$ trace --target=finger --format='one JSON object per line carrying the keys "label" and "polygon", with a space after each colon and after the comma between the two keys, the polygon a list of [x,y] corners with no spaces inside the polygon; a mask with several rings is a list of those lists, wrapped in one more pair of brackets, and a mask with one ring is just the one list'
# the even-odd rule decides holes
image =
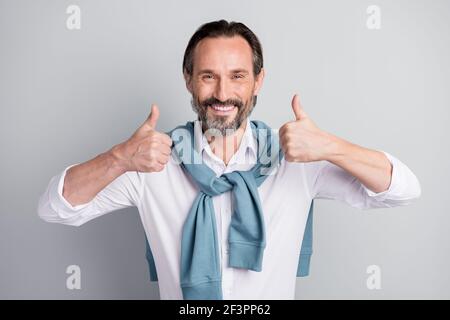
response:
{"label": "finger", "polygon": [[287,124],[290,124],[288,123],[284,125],[283,125],[280,129],[278,134],[280,139],[285,135],[287,130],[288,130],[288,128]]}
{"label": "finger", "polygon": [[161,172],[164,168],[165,165],[158,162],[159,163],[156,163],[153,167],[155,168],[151,171],[154,172]]}
{"label": "finger", "polygon": [[163,155],[168,156],[171,154],[171,150],[173,150],[168,146],[164,144],[161,144],[159,148],[160,151]]}
{"label": "finger", "polygon": [[169,135],[162,133],[158,135],[159,141],[160,141],[164,144],[170,147],[172,146],[172,140],[169,136]]}
{"label": "finger", "polygon": [[295,94],[292,100],[292,108],[295,115],[296,120],[300,120],[307,117],[307,116],[300,103],[300,99],[298,94]]}
{"label": "finger", "polygon": [[287,143],[287,139],[286,137],[282,137],[280,140],[280,145],[281,145],[284,150]]}
{"label": "finger", "polygon": [[155,129],[159,116],[160,115],[159,110],[156,104],[152,104],[150,115],[148,117],[146,121],[146,123],[150,125],[151,129]]}
{"label": "finger", "polygon": [[169,160],[169,157],[168,156],[164,156],[162,155],[158,157],[157,160],[158,164],[163,165],[163,166],[167,164]]}
{"label": "finger", "polygon": [[285,129],[285,125],[284,125],[279,129],[278,134],[280,137],[284,134]]}

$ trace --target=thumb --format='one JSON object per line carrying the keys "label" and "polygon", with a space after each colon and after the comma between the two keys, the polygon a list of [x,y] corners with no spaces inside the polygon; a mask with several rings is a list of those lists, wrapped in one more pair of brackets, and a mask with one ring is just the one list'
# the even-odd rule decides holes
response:
{"label": "thumb", "polygon": [[152,104],[151,111],[146,121],[147,124],[153,129],[155,129],[159,116],[159,110],[156,104]]}
{"label": "thumb", "polygon": [[295,94],[292,100],[292,108],[295,115],[296,120],[300,120],[307,117],[307,116],[300,103],[299,95],[297,94]]}

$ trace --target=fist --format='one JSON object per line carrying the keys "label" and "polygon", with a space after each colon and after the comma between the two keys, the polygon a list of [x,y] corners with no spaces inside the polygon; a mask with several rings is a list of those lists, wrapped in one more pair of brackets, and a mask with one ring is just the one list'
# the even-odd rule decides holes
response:
{"label": "fist", "polygon": [[328,134],[320,130],[308,116],[301,106],[298,95],[294,95],[292,102],[292,108],[295,116],[295,120],[286,123],[280,128],[279,133],[280,144],[285,156],[286,161],[293,162],[306,162],[317,161],[325,159],[326,152],[331,141],[331,136]]}
{"label": "fist", "polygon": [[154,172],[162,171],[170,158],[172,141],[170,137],[165,133],[161,133],[155,130],[159,115],[159,111],[157,105],[152,105],[150,114],[143,124],[142,124],[128,140],[118,145],[113,148],[113,153],[118,160],[121,166],[123,166],[125,171]]}

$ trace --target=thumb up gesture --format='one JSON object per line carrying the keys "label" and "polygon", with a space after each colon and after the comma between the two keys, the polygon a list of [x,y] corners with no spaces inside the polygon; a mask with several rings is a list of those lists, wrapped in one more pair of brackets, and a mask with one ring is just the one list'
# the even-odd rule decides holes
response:
{"label": "thumb up gesture", "polygon": [[154,172],[162,171],[169,160],[171,152],[172,139],[167,134],[158,132],[156,129],[157,122],[159,117],[159,110],[157,105],[152,105],[150,115],[128,140],[114,147],[114,153],[127,170],[125,171]]}
{"label": "thumb up gesture", "polygon": [[294,121],[287,122],[280,128],[279,133],[280,144],[285,156],[286,161],[293,162],[307,162],[324,160],[329,149],[332,143],[332,136],[318,128],[305,112],[300,102],[299,96],[296,94],[293,98],[291,104],[295,119]]}

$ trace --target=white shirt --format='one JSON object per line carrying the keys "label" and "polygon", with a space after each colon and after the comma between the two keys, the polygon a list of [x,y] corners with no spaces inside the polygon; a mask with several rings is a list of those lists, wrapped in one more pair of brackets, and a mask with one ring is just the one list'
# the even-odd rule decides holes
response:
{"label": "white shirt", "polygon": [[[420,186],[416,177],[407,166],[390,154],[384,152],[393,166],[392,178],[388,190],[380,193],[374,193],[341,168],[327,161],[304,163],[295,163],[282,160],[276,173],[269,176],[258,189],[264,215],[267,241],[261,272],[238,269],[228,267],[228,252],[227,235],[233,209],[231,191],[213,198],[215,211],[222,269],[223,299],[295,299],[296,274],[300,249],[311,199],[320,198],[341,200],[353,207],[364,209],[405,205],[421,194]],[[47,188],[40,198],[38,209],[39,216],[46,221],[78,226],[109,212],[131,206],[137,207],[155,259],[161,299],[183,299],[180,284],[180,261],[182,226],[199,189],[186,175],[173,157],[162,171],[152,173],[126,172],[112,182],[87,203],[73,206],[62,196],[65,174],[72,165],[51,179]],[[197,151],[201,151],[203,161],[218,175],[237,170],[249,170],[256,162],[257,145],[247,118],[247,126],[238,150],[226,166],[223,161],[213,154],[199,123],[195,121],[194,131]]]}

